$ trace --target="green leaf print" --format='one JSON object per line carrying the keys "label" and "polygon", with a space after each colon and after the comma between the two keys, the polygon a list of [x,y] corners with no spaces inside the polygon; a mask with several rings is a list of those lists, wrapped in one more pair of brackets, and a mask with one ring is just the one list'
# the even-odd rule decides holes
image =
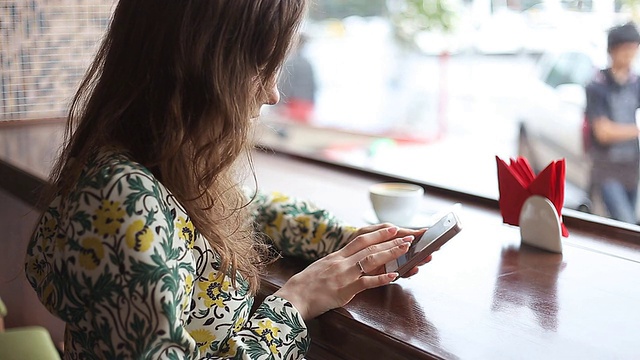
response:
{"label": "green leaf print", "polygon": [[154,192],[149,190],[143,183],[141,176],[129,176],[127,181],[132,192],[129,194],[124,202],[127,214],[130,216],[142,210],[137,210],[137,204],[143,197],[147,196],[154,197]]}
{"label": "green leaf print", "polygon": [[169,269],[164,264],[159,266],[160,265],[149,264],[141,262],[132,257],[130,258],[131,268],[131,278],[129,281],[128,286],[131,292],[134,292],[138,287],[142,288],[145,294],[147,294],[150,285],[154,285],[160,283],[161,279],[169,273]]}
{"label": "green leaf print", "polygon": [[291,327],[291,331],[286,337],[286,341],[290,341],[296,338],[298,335],[306,330],[302,325],[302,324],[297,316],[292,317],[290,313],[283,311],[284,316],[287,320],[286,319],[285,324],[289,325]]}
{"label": "green leaf print", "polygon": [[[87,286],[91,286],[90,288],[91,300],[96,302],[103,301],[106,299],[111,299],[115,296],[118,296],[121,290],[121,286],[116,282],[112,274],[108,270],[103,274],[98,277],[93,285],[87,284]],[[90,282],[89,277],[86,282]],[[111,305],[117,305],[116,303]]]}
{"label": "green leaf print", "polygon": [[275,312],[273,308],[268,306],[262,306],[261,305],[260,310],[262,316],[258,318],[264,318],[269,319],[275,322],[280,323],[284,322],[284,317],[279,314]]}
{"label": "green leaf print", "polygon": [[51,214],[52,217],[58,219],[60,216],[60,214],[57,208],[53,207],[49,207],[47,210],[48,213]]}
{"label": "green leaf print", "polygon": [[[267,351],[257,339],[251,338],[246,338],[245,341],[246,349],[247,353],[252,359],[256,359],[268,353]],[[269,354],[271,355],[269,359],[273,358],[273,355]]]}
{"label": "green leaf print", "polygon": [[133,318],[133,319],[130,324],[130,328],[135,334],[144,336],[147,331],[148,326],[146,324],[144,320],[139,317],[137,313],[134,313]]}
{"label": "green leaf print", "polygon": [[180,284],[180,276],[178,268],[173,268],[169,269],[169,276],[164,276],[162,279],[162,284],[161,291],[168,291],[173,294],[177,294],[179,290]]}
{"label": "green leaf print", "polygon": [[[72,221],[75,222],[79,223],[84,231],[88,231],[91,230],[92,223],[91,222],[91,215],[87,213],[84,211],[77,211],[72,218]],[[82,232],[78,232],[78,234],[84,233]]]}

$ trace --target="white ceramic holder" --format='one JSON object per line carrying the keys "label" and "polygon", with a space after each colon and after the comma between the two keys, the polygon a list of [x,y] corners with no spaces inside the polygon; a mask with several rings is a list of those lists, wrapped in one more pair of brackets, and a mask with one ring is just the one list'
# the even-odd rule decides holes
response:
{"label": "white ceramic holder", "polygon": [[525,202],[522,207],[519,219],[519,224],[522,242],[523,243],[549,251],[557,253],[562,253],[561,233],[561,224],[559,216],[553,203],[547,198],[537,195],[531,195]]}

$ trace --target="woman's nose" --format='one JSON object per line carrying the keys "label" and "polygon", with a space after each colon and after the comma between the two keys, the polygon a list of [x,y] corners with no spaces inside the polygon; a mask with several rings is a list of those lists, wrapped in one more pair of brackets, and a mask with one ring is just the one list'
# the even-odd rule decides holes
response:
{"label": "woman's nose", "polygon": [[269,90],[267,94],[267,100],[266,104],[271,105],[275,105],[279,102],[280,98],[280,94],[277,85],[273,85]]}

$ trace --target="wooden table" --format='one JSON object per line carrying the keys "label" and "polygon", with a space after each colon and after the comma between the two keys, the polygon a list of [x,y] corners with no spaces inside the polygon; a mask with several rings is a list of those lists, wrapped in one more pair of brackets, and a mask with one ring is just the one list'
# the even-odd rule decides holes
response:
{"label": "wooden table", "polygon": [[[427,192],[424,202],[424,210],[437,210],[457,202],[462,202],[461,218],[464,223],[463,231],[434,255],[432,262],[422,267],[420,273],[409,279],[401,279],[388,287],[363,292],[344,308],[329,312],[311,324],[313,349],[333,354],[318,358],[385,359],[640,359],[640,309],[640,253],[636,244],[595,237],[590,233],[569,226],[570,236],[563,240],[564,254],[554,254],[520,244],[519,228],[502,224],[498,210],[465,201],[464,195],[458,198],[433,195]],[[265,190],[277,190],[312,199],[356,225],[364,225],[363,214],[369,210],[367,186],[381,179],[361,174],[345,172],[301,159],[279,155],[255,154],[257,177]],[[274,267],[266,280],[270,291],[274,289],[304,265],[290,260]]]}
{"label": "wooden table", "polygon": [[[423,210],[436,211],[458,202],[462,203],[461,218],[464,223],[463,231],[434,255],[432,262],[422,267],[420,273],[409,279],[401,279],[389,286],[360,293],[348,306],[331,311],[308,323],[312,338],[311,359],[640,359],[640,279],[640,235],[632,230],[572,217],[564,217],[571,236],[563,240],[564,254],[555,254],[520,245],[519,229],[502,223],[496,203],[440,189],[426,187]],[[257,152],[253,156],[260,189],[281,191],[290,195],[309,199],[355,225],[365,225],[364,215],[370,210],[367,186],[389,178],[341,168],[284,154]],[[271,293],[305,265],[293,259],[284,259],[270,268],[264,279],[262,293]],[[18,153],[4,153],[1,158],[42,178],[42,169],[31,169]],[[41,149],[39,154],[25,157],[34,160],[50,158],[51,146],[40,144],[29,149]],[[31,142],[38,138],[31,129]]]}

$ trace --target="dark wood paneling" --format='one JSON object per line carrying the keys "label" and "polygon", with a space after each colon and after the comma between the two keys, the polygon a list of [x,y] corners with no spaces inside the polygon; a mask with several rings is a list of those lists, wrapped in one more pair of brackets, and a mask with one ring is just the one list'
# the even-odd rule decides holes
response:
{"label": "dark wood paneling", "polygon": [[33,207],[39,207],[41,192],[46,183],[42,178],[38,177],[0,159],[0,189],[2,189],[23,201]]}

